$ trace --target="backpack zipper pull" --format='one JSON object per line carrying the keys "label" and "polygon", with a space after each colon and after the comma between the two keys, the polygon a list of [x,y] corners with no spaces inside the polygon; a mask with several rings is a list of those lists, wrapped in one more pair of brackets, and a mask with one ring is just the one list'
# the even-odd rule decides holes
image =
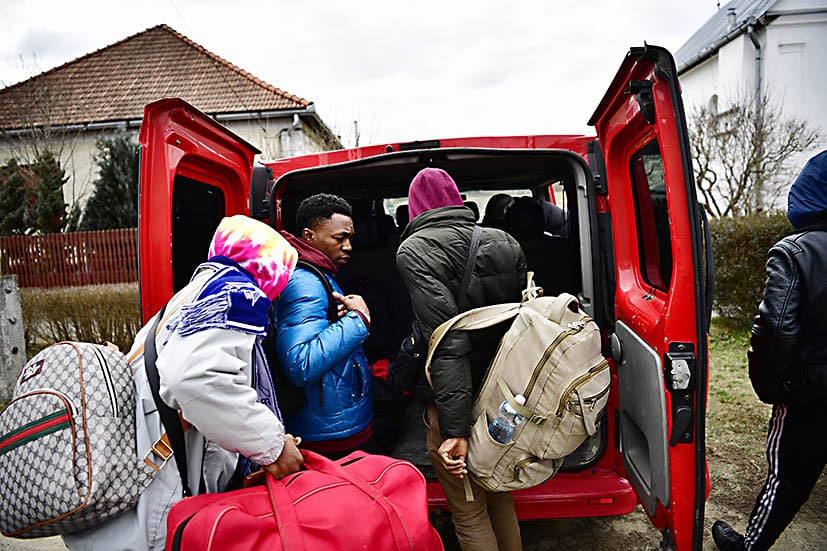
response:
{"label": "backpack zipper pull", "polygon": [[581,320],[582,321],[575,321],[568,324],[568,328],[575,330],[575,332],[578,332],[583,330],[586,324],[586,322]]}

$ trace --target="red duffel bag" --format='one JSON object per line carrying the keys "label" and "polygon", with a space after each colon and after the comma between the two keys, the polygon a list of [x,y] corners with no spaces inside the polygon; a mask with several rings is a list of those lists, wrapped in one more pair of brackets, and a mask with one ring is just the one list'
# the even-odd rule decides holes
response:
{"label": "red duffel bag", "polygon": [[303,450],[306,468],[279,481],[271,476],[266,476],[266,484],[225,493],[206,494],[183,499],[172,507],[168,516],[166,550],[324,550],[443,550],[441,540],[428,519],[425,478],[410,462],[388,457],[355,452],[335,462],[313,452]]}

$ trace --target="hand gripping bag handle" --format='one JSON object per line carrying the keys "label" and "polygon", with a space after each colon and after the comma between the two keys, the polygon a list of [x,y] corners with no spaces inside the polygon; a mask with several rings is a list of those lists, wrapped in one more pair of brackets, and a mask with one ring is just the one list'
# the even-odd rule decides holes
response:
{"label": "hand gripping bag handle", "polygon": [[[317,453],[307,450],[301,450],[305,460],[305,467],[326,474],[342,479],[362,491],[376,503],[384,509],[388,519],[397,549],[412,549],[412,543],[402,522],[393,506],[385,496],[364,480],[345,469],[333,461]],[[300,530],[293,502],[286,488],[285,484],[271,476],[267,476],[267,485],[273,509],[278,521],[280,529],[284,526],[286,532],[280,532],[285,549],[291,551],[307,549]]]}

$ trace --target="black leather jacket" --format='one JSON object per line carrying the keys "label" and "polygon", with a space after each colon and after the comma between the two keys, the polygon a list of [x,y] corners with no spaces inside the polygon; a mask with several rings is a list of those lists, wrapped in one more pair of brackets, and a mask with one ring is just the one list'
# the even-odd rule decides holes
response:
{"label": "black leather jacket", "polygon": [[770,249],[766,265],[767,279],[762,301],[752,329],[751,345],[748,355],[751,382],[760,399],[768,403],[809,403],[827,398],[827,219],[822,218],[797,233],[783,238]]}

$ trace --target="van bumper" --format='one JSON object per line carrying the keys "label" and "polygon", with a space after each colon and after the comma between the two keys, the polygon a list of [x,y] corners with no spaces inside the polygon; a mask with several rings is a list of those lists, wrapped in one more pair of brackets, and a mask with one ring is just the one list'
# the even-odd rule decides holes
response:
{"label": "van bumper", "polygon": [[[624,515],[633,511],[637,502],[635,493],[628,481],[613,471],[604,472],[589,470],[576,473],[558,473],[553,479],[532,488],[512,492],[516,511],[519,520],[526,520]],[[429,509],[448,509],[444,494],[438,481],[431,479],[427,483]]]}

